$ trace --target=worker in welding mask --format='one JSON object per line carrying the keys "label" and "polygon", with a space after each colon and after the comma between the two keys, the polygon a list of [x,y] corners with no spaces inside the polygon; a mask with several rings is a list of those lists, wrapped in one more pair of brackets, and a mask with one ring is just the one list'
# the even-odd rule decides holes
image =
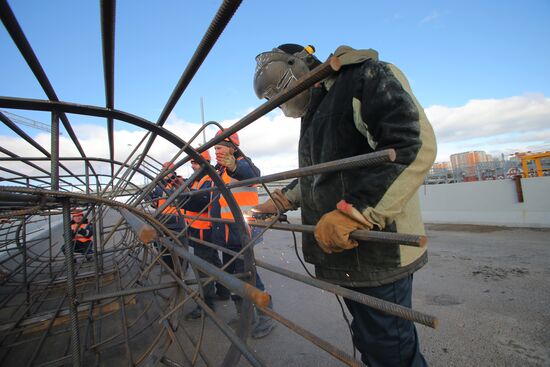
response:
{"label": "worker in welding mask", "polygon": [[[424,235],[417,192],[436,157],[436,142],[432,128],[421,106],[416,99],[404,74],[392,64],[380,60],[375,50],[356,50],[347,46],[340,46],[332,53],[342,64],[340,70],[279,106],[286,116],[301,119],[299,146],[299,166],[303,167],[394,148],[397,156],[394,161],[332,173],[302,177],[283,190],[276,190],[269,200],[255,207],[253,211],[264,213],[283,212],[301,207],[302,224],[315,225],[315,234],[302,234],[302,249],[305,260],[314,265],[317,278],[372,296],[411,308],[413,273],[427,263],[427,251],[423,248],[351,240],[349,234],[358,229]],[[425,366],[426,362],[420,351],[417,333],[413,322],[389,315],[347,299],[346,304],[353,318],[352,326],[354,346],[361,352],[363,362],[370,366]],[[259,98],[272,99],[298,85],[300,80],[320,64],[312,46],[285,44],[258,55],[254,79],[254,90]]]}

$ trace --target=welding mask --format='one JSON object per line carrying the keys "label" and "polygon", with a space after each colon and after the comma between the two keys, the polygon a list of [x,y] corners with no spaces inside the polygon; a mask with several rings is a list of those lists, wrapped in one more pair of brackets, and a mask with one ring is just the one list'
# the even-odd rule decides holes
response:
{"label": "welding mask", "polygon": [[[297,80],[308,73],[310,70],[307,60],[312,57],[307,48],[292,55],[277,48],[270,52],[266,52],[259,54],[256,58],[257,64],[254,77],[254,89],[258,98],[270,100],[277,95],[288,90],[297,85]],[[280,106],[285,116],[297,118],[304,115],[309,105],[311,92],[308,89],[282,104]]]}

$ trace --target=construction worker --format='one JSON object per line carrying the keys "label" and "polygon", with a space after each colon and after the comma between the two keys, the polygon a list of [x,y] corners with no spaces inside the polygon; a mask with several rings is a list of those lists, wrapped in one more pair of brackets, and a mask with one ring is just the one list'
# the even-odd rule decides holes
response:
{"label": "construction worker", "polygon": [[[240,143],[238,135],[236,133],[218,143],[215,147],[217,165],[215,167],[225,184],[260,176],[260,171],[248,157],[243,157],[236,148]],[[236,224],[226,224],[222,225],[214,225],[213,241],[235,252],[239,252],[243,246],[239,228]],[[242,212],[248,212],[259,202],[257,189],[254,185],[230,189]],[[274,322],[270,317],[260,312],[255,313],[254,322],[251,337],[258,339],[266,336],[273,330]],[[235,219],[226,200],[222,195],[212,208],[212,215],[224,219]],[[244,261],[239,259],[229,265],[226,269],[227,273],[235,274],[244,272]],[[241,314],[243,300],[240,296],[231,295],[238,314]],[[256,287],[263,291],[265,287],[258,273],[256,273]],[[231,255],[223,253],[223,260],[224,266],[232,259]],[[258,236],[259,229],[253,227],[251,234],[252,239]],[[268,307],[273,308],[272,300]],[[223,132],[218,131],[217,136]],[[262,240],[258,237],[257,242]]]}
{"label": "construction worker", "polygon": [[[73,252],[78,253],[85,255],[86,260],[91,260],[91,255],[93,252],[92,245],[93,247],[92,238],[93,232],[93,228],[92,224],[88,222],[88,219],[83,219],[83,211],[77,208],[71,212],[71,237],[73,245]],[[62,249],[63,253],[65,248],[63,244]]]}
{"label": "construction worker", "polygon": [[[175,166],[173,163],[165,162],[162,166],[162,171],[164,171],[165,175],[153,190],[150,195],[150,197],[153,201],[153,207],[159,208],[163,206],[170,195],[182,184],[183,180],[174,170]],[[179,235],[178,239],[186,246],[187,242],[186,236],[183,232],[185,225],[185,221],[183,216],[184,212],[178,205],[177,201],[175,201],[162,210],[162,220],[166,228],[174,232]],[[158,243],[154,244],[160,252],[165,251],[162,257],[163,260],[170,268],[174,270],[173,260],[171,254],[165,250],[165,247]]]}
{"label": "construction worker", "polygon": [[[340,59],[342,66],[337,73],[301,93],[280,106],[286,117],[302,118],[299,145],[299,166],[304,167],[391,148],[396,150],[396,161],[365,168],[359,168],[301,178],[252,210],[262,213],[291,210],[301,207],[302,224],[316,225],[314,234],[302,234],[302,248],[305,260],[314,265],[317,278],[411,308],[413,273],[427,263],[426,249],[351,240],[348,234],[357,229],[417,234],[424,234],[417,192],[436,156],[436,143],[432,128],[422,108],[415,98],[405,77],[394,65],[379,60],[375,50],[357,50],[342,45],[332,54]],[[354,345],[361,353],[363,362],[370,366],[426,366],[425,360],[420,352],[417,333],[413,322],[383,313],[356,302],[345,299],[346,304],[353,317],[352,328]],[[319,65],[312,46],[303,47],[295,44],[285,44],[256,56],[257,64],[254,79],[254,88],[258,97],[270,99],[296,85],[298,79]]]}
{"label": "construction worker", "polygon": [[[221,261],[219,257],[218,251],[208,246],[195,241],[192,239],[198,239],[209,242],[211,242],[212,222],[207,220],[210,216],[212,202],[211,197],[211,191],[200,194],[191,196],[182,206],[185,211],[187,226],[188,224],[189,245],[194,248],[194,254],[204,260],[209,262],[217,267],[221,267]],[[189,190],[201,190],[210,188],[212,185],[212,179],[204,172],[198,176],[192,184]],[[220,298],[216,295],[215,288],[215,281],[203,287],[205,303],[214,310],[214,300]],[[197,306],[184,317],[187,319],[199,319],[202,315],[201,308]],[[200,171],[201,166],[197,161],[191,160],[191,166],[194,172]],[[209,151],[205,150],[200,154],[210,165],[211,157]],[[205,275],[201,273],[201,278]],[[229,299],[228,295],[225,299]],[[195,217],[200,219],[192,218]]]}

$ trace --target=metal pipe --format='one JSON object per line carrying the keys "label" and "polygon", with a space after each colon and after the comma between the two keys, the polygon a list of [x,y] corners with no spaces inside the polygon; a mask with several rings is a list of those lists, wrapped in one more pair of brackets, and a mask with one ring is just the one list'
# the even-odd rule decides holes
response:
{"label": "metal pipe", "polygon": [[196,267],[201,271],[210,276],[214,276],[217,280],[229,289],[240,296],[248,299],[259,305],[266,306],[269,302],[270,297],[268,293],[259,290],[253,286],[240,280],[221,270],[215,266],[204,260],[167,241],[163,241],[163,245]]}
{"label": "metal pipe", "polygon": [[150,225],[127,210],[122,208],[116,208],[119,212],[124,218],[128,224],[136,234],[141,241],[145,244],[151,242],[156,239],[157,235],[156,230]]}

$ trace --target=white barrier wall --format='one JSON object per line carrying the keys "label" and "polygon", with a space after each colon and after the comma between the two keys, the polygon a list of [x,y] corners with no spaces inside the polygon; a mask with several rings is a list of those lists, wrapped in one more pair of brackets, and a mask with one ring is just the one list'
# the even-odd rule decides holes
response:
{"label": "white barrier wall", "polygon": [[525,227],[550,227],[550,177],[536,177],[521,180],[524,202],[519,202],[514,181],[506,180],[470,182],[451,184],[425,185],[421,187],[419,193],[424,221],[428,223],[444,223],[494,225]]}

